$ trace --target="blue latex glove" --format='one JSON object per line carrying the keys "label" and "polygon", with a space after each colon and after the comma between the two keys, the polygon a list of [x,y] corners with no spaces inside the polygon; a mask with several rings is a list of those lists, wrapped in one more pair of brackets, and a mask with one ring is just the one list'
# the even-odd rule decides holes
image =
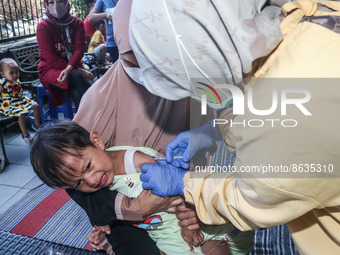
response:
{"label": "blue latex glove", "polygon": [[[191,131],[186,131],[181,133],[172,141],[168,145],[166,149],[166,161],[172,164],[177,167],[188,168],[190,159],[195,155],[197,151],[203,148],[208,148],[214,143],[222,139],[222,137],[218,127],[217,126],[213,127],[213,121],[209,121],[208,123],[202,126]],[[181,160],[173,160],[173,156],[182,156]]]}
{"label": "blue latex glove", "polygon": [[142,185],[143,189],[151,189],[153,194],[164,197],[169,196],[180,195],[184,195],[184,189],[183,176],[189,171],[186,171],[169,164],[165,165],[147,164],[143,164],[141,168],[142,172],[140,176],[140,180],[144,182]]}

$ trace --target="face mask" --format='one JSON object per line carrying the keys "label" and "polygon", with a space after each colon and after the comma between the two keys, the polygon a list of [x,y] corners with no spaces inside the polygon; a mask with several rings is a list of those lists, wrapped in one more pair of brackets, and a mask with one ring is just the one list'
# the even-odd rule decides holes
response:
{"label": "face mask", "polygon": [[65,5],[55,4],[49,7],[47,7],[50,14],[54,17],[58,19],[62,18],[67,12],[67,6]]}
{"label": "face mask", "polygon": [[122,59],[121,58],[121,63],[125,72],[127,73],[129,77],[135,81],[135,82],[139,84],[144,85],[144,82],[142,74],[141,69],[137,67],[126,67],[124,64]]}

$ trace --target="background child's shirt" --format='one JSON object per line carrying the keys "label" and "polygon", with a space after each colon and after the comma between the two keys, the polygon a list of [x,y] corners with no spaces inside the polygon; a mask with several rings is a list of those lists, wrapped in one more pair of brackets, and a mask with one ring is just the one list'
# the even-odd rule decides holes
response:
{"label": "background child's shirt", "polygon": [[92,46],[92,42],[94,42],[100,44],[104,43],[105,41],[104,42],[104,37],[102,33],[100,31],[96,30],[96,31],[93,35],[90,42],[88,47],[88,51],[89,53],[93,51],[96,47],[94,46]]}
{"label": "background child's shirt", "polygon": [[1,108],[0,109],[1,113],[6,116],[13,116],[18,117],[24,114],[28,114],[32,107],[32,101],[27,97],[23,95],[23,90],[18,79],[15,84],[12,84],[5,79],[1,79],[1,85],[5,90],[6,91],[1,93],[0,104]]}

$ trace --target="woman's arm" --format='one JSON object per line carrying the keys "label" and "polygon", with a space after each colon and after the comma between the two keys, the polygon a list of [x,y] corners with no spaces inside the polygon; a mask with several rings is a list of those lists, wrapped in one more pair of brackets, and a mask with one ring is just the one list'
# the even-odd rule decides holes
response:
{"label": "woman's arm", "polygon": [[112,17],[105,12],[103,12],[95,8],[93,8],[89,15],[89,19],[88,17],[89,22],[94,23],[95,23],[106,18],[110,19],[112,22]]}
{"label": "woman's arm", "polygon": [[[176,197],[166,198],[162,198],[152,194],[151,191],[143,191],[138,198],[129,198],[115,191],[111,191],[105,188],[93,193],[85,193],[77,190],[71,189],[66,190],[70,197],[81,207],[86,211],[92,225],[96,225],[100,226],[110,224],[117,220],[136,221],[142,220],[147,216],[155,212],[164,211],[170,207],[174,207],[182,203],[183,199]],[[116,208],[119,208],[119,213],[116,213]],[[142,199],[143,203],[140,202]]]}
{"label": "woman's arm", "polygon": [[65,83],[63,82],[67,81],[68,77],[70,73],[73,69],[74,68],[70,65],[68,65],[60,74],[60,75],[57,79],[58,82],[61,83]]}

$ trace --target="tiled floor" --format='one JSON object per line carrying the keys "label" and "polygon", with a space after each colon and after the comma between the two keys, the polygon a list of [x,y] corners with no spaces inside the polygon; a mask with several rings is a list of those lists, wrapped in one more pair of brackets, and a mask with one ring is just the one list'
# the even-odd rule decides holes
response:
{"label": "tiled floor", "polygon": [[[4,171],[0,175],[0,215],[4,213],[9,208],[31,190],[42,184],[42,182],[35,174],[30,163],[30,146],[25,143],[21,137],[21,133],[18,124],[14,123],[7,127],[7,131],[3,133],[5,145],[6,153],[10,163]],[[30,134],[33,135],[34,131],[29,130]],[[0,150],[0,154],[2,154],[1,148]]]}

